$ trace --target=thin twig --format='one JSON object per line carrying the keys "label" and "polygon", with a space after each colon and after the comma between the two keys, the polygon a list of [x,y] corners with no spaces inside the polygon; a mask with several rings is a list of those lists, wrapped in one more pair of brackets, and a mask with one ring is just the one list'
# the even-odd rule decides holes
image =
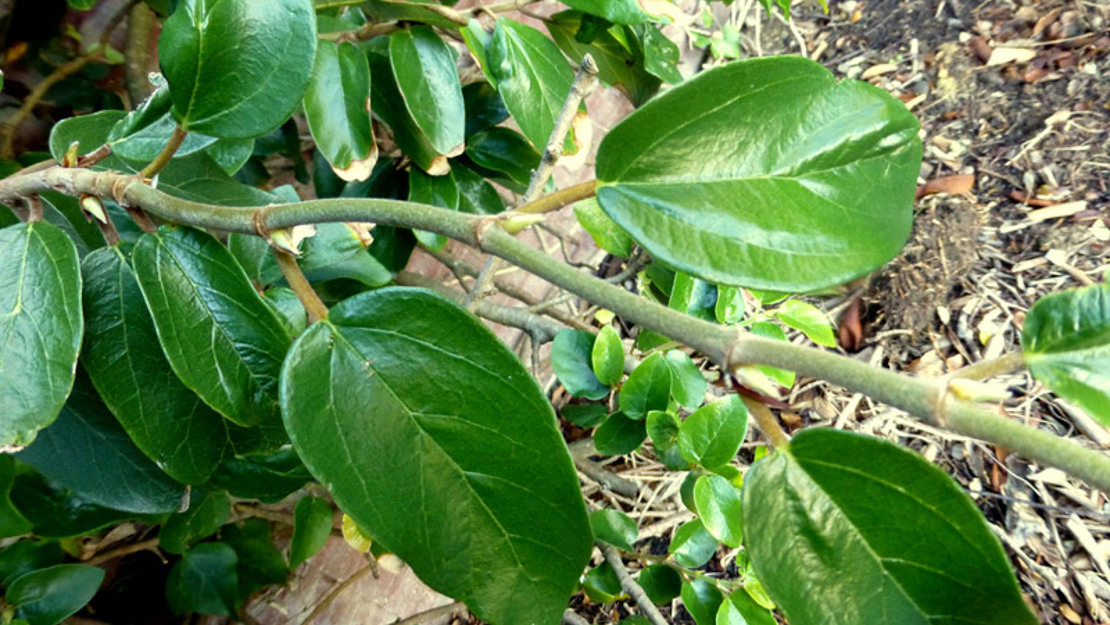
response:
{"label": "thin twig", "polygon": [[589,456],[598,453],[592,437],[573,442],[568,446],[576,468],[590,479],[607,489],[630,498],[636,498],[640,493],[640,489],[637,484],[605,469],[597,463],[590,459]]}
{"label": "thin twig", "polygon": [[306,311],[310,325],[327,317],[328,309],[308,281],[293,255],[285,251],[274,248],[270,248],[289,286],[297,296]]}
{"label": "thin twig", "polygon": [[562,617],[562,625],[591,625],[590,622],[572,610],[568,609],[564,613]]}
{"label": "thin twig", "polygon": [[765,404],[755,399],[740,394],[741,399],[755,419],[758,428],[776,449],[784,448],[789,442],[789,437],[782,428],[778,421]]}
{"label": "thin twig", "polygon": [[160,539],[157,537],[150,539],[122,546],[102,553],[94,556],[81,563],[90,566],[97,566],[103,563],[135,553],[143,551],[156,551],[160,543]]}
{"label": "thin twig", "polygon": [[614,571],[623,589],[631,596],[638,606],[642,614],[654,625],[670,625],[654,604],[648,597],[643,589],[631,576],[625,567],[620,555],[615,548],[597,541],[597,545],[606,561]]}
{"label": "thin twig", "polygon": [[342,582],[338,584],[321,600],[301,623],[301,625],[309,625],[321,614],[348,588],[357,582],[368,574],[372,572],[373,568],[368,566],[357,571],[351,575]]}
{"label": "thin twig", "polygon": [[152,178],[166,166],[171,160],[184,141],[188,133],[179,125],[177,125],[166,145],[156,158],[141,171],[139,175],[143,178]]}
{"label": "thin twig", "polygon": [[435,618],[460,611],[465,608],[465,604],[456,601],[445,605],[435,607],[402,619],[394,620],[390,625],[419,625]]}

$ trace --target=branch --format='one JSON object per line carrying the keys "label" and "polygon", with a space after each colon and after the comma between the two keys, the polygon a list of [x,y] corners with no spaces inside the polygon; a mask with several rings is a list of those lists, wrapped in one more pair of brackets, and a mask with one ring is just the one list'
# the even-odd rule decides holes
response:
{"label": "branch", "polygon": [[306,312],[309,325],[326,318],[328,313],[328,309],[308,281],[293,255],[275,247],[271,247],[273,255],[283,274],[290,288],[297,296]]}
{"label": "branch", "polygon": [[176,125],[172,134],[166,145],[156,158],[141,171],[139,175],[144,178],[152,178],[166,166],[171,160],[186,138],[188,133],[180,125]]}
{"label": "branch", "polygon": [[643,615],[654,625],[669,625],[665,618],[647,596],[643,589],[630,575],[624,565],[620,555],[614,548],[598,541],[597,545],[605,559],[609,563],[619,580],[622,588],[634,599]]}
{"label": "branch", "polygon": [[[770,365],[834,383],[902,410],[926,422],[936,423],[937,399],[944,380],[923,380],[880,369],[824,350],[764,338],[687,316],[568,266],[523,243],[499,228],[489,226],[487,218],[420,204],[377,198],[336,198],[265,207],[258,222],[268,230],[304,224],[347,221],[367,222],[436,232],[501,257],[530,272],[614,312],[630,322],[646,327],[694,348],[728,371],[746,364]],[[164,219],[200,227],[254,234],[259,207],[228,207],[198,203],[170,196],[150,187],[137,178],[114,173],[57,167],[29,174],[16,174],[0,181],[0,203],[9,204],[46,191],[59,191],[76,197],[83,193],[116,200],[120,205],[140,207]],[[943,412],[948,430],[1002,446],[1027,458],[1062,470],[1110,493],[1110,456],[1071,441],[1021,424],[988,411],[978,405],[943,392]]]}

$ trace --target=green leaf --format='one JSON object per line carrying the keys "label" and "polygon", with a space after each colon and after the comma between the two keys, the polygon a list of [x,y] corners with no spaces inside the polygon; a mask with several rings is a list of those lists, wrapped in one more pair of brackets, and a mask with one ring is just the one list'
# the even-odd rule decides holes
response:
{"label": "green leaf", "polygon": [[594,431],[595,446],[601,455],[621,455],[631,453],[640,447],[646,437],[646,425],[644,419],[631,419],[622,412],[615,412]]}
{"label": "green leaf", "polygon": [[645,423],[646,430],[657,452],[674,447],[677,443],[678,434],[680,425],[675,415],[671,412],[654,410],[648,413]]}
{"label": "green leaf", "polygon": [[601,329],[594,342],[591,355],[592,367],[595,374],[601,383],[610,386],[616,384],[623,377],[624,363],[624,348],[617,332],[612,326],[607,325]]}
{"label": "green leaf", "polygon": [[240,455],[227,459],[213,477],[213,484],[225,488],[235,497],[249,499],[258,499],[266,503],[276,503],[301,488],[312,478],[291,445],[286,445],[270,453],[260,454],[256,453]]}
{"label": "green leaf", "polygon": [[696,482],[694,492],[696,509],[707,531],[723,544],[733,548],[739,547],[743,536],[742,529],[742,512],[740,491],[723,477],[716,475],[702,475]]}
{"label": "green leaf", "polygon": [[201,484],[209,478],[223,456],[227,445],[222,418],[183,385],[173,372],[158,344],[155,328],[130,265],[117,248],[104,248],[90,253],[82,262],[84,315],[87,320],[82,363],[101,398],[139,449],[169,475],[184,483]]}
{"label": "green leaf", "polygon": [[247,162],[253,154],[254,148],[254,139],[220,139],[204,151],[229,177],[235,175]]}
{"label": "green leaf", "polygon": [[597,246],[609,253],[624,258],[630,257],[634,243],[629,235],[607,216],[594,197],[574,204],[574,213],[579,223],[591,237]]}
{"label": "green leaf", "polygon": [[[417,168],[412,168],[409,173],[409,192],[408,201],[416,203],[426,204],[452,210],[458,210],[460,199],[459,190],[451,171],[442,176],[431,176]],[[437,252],[442,251],[448,241],[446,236],[415,229],[414,234],[419,242],[429,249]]]}
{"label": "green leaf", "polygon": [[620,410],[633,419],[644,419],[651,410],[666,410],[670,398],[671,388],[671,374],[669,365],[662,354],[656,353],[644,360],[629,376],[620,391],[619,400]]}
{"label": "green leaf", "polygon": [[390,37],[389,56],[393,74],[409,116],[429,143],[439,154],[450,155],[461,153],[465,137],[465,108],[456,63],[455,53],[432,29],[425,26],[416,26],[396,31]]}
{"label": "green leaf", "polygon": [[777,622],[771,612],[754,601],[744,589],[740,589],[731,593],[727,600],[722,603],[717,613],[715,625],[776,625]]}
{"label": "green leaf", "polygon": [[[344,223],[325,223],[316,225],[316,235],[304,241],[302,255],[297,261],[309,281],[315,283],[342,278],[352,279],[371,287],[383,286],[392,280],[392,273],[373,257],[369,253],[359,234],[351,225]],[[279,276],[281,269],[277,267],[266,245],[266,261],[263,266],[268,267],[272,263]]]}
{"label": "green leaf", "polygon": [[24,517],[32,523],[36,536],[48,538],[66,538],[90,533],[135,516],[130,513],[110,509],[95,505],[72,492],[48,480],[38,472],[27,468],[16,476],[11,493],[11,500]]}
{"label": "green leaf", "polygon": [[8,585],[4,600],[16,608],[16,618],[24,619],[30,625],[55,625],[82,608],[96,593],[104,579],[105,571],[96,567],[78,564],[60,564],[23,575]]}
{"label": "green leaf", "polygon": [[170,86],[174,116],[185,130],[223,138],[248,138],[263,135],[280,126],[292,113],[301,100],[311,72],[316,45],[315,11],[311,0],[275,0],[265,3],[233,1],[183,0],[164,23],[159,42],[159,60],[165,77]]}
{"label": "green leaf", "polygon": [[465,133],[467,137],[482,131],[496,126],[508,118],[509,114],[501,97],[491,83],[482,81],[469,84],[462,88],[462,93],[465,105],[466,114]]}
{"label": "green leaf", "polygon": [[289,550],[289,569],[295,568],[318,552],[324,547],[331,532],[333,520],[333,511],[327,501],[318,497],[307,496],[299,500],[294,511],[294,528]]}
{"label": "green leaf", "polygon": [[794,299],[786,301],[774,311],[775,316],[784,324],[802,332],[813,342],[826,347],[835,348],[837,343],[831,322],[825,313],[810,303]]}
{"label": "green leaf", "polygon": [[714,310],[715,316],[718,323],[730,325],[740,322],[746,314],[746,305],[742,289],[725,285],[719,285],[717,289],[717,299]]}
{"label": "green leaf", "polygon": [[[779,326],[773,322],[760,321],[752,324],[749,328],[752,334],[763,337],[783,341],[788,341],[785,331]],[[765,365],[757,365],[758,370],[782,386],[789,389],[793,386],[797,375],[791,371]]]}
{"label": "green leaf", "polygon": [[573,77],[573,72],[555,43],[538,30],[512,20],[500,17],[496,24],[488,50],[489,73],[514,120],[530,143],[539,151],[544,150],[557,118],[569,93]]}
{"label": "green leaf", "polygon": [[913,199],[922,151],[916,118],[886,92],[865,83],[847,80],[839,82],[819,64],[802,58],[781,56],[746,60],[719,66],[675,87],[633,113],[606,135],[597,154],[598,199],[606,213],[657,259],[712,283],[788,291],[814,290],[843,283],[879,267],[898,253],[910,233]]}
{"label": "green leaf", "polygon": [[639,35],[644,57],[644,64],[646,71],[671,85],[676,85],[682,82],[683,78],[677,67],[681,59],[681,52],[677,45],[672,41],[657,28],[651,25],[644,25],[635,30]]}
{"label": "green leaf", "polygon": [[624,594],[619,579],[611,566],[608,562],[602,562],[601,564],[589,570],[586,575],[582,585],[585,593],[591,601],[602,603],[612,602]]}
{"label": "green leaf", "polygon": [[276,313],[263,302],[230,252],[210,235],[185,227],[163,226],[158,232],[144,235],[133,252],[135,272],[154,321],[162,347],[176,375],[209,405],[235,423],[250,426],[278,419],[277,379],[290,339]]}
{"label": "green leaf", "polygon": [[434,0],[419,0],[415,3],[411,0],[367,0],[359,4],[359,8],[370,22],[381,23],[392,21],[404,21],[419,22],[429,25],[443,28],[458,29],[460,25],[436,11],[421,5],[440,4]]}
{"label": "green leaf", "polygon": [[7,587],[17,578],[30,572],[62,563],[64,554],[58,541],[39,541],[28,539],[23,539],[0,550],[0,585]]}
{"label": "green leaf", "polygon": [[914,453],[885,441],[833,429],[806,429],[793,438],[788,448],[758,461],[748,473],[743,494],[746,545],[756,574],[792,625],[867,625],[966,622],[1019,625],[1037,622],[1024,603],[1004,551],[972,501],[949,476]]}
{"label": "green leaf", "polygon": [[565,330],[558,333],[553,341],[550,358],[552,367],[559,381],[572,396],[598,400],[608,396],[610,389],[599,381],[592,367],[592,348],[595,337],[588,332],[577,330]]}
{"label": "green leaf", "polygon": [[614,546],[626,551],[632,551],[638,535],[638,528],[636,522],[626,514],[618,510],[604,509],[595,511],[590,514],[590,523],[595,539]]}
{"label": "green leaf", "polygon": [[674,567],[664,564],[656,564],[646,567],[641,571],[637,580],[651,601],[657,605],[666,605],[681,594],[682,577]]}
{"label": "green leaf", "polygon": [[[11,500],[11,491],[15,476],[15,462],[11,455],[0,455],[0,538],[16,537],[30,532],[33,528],[32,524],[15,506]],[[0,563],[0,577],[4,576],[2,563]],[[2,552],[0,552],[0,562],[2,562]],[[0,579],[0,584],[6,583]]]}
{"label": "green leaf", "polygon": [[575,9],[604,18],[609,21],[620,24],[639,24],[649,20],[649,16],[641,8],[636,0],[566,0],[565,4]]}
{"label": "green leaf", "polygon": [[[482,72],[490,82],[490,84],[496,88],[494,81],[490,74],[487,50],[492,37],[491,33],[485,30],[480,21],[472,17],[468,21],[468,25],[459,31],[468,50],[475,59]],[[471,134],[468,130],[467,137]]]}
{"label": "green leaf", "polygon": [[689,356],[680,350],[671,350],[665,353],[665,360],[670,368],[672,383],[671,392],[675,399],[681,406],[693,410],[704,404],[707,390],[707,381],[697,366]]}
{"label": "green leaf", "polygon": [[513,183],[522,186],[528,186],[532,171],[540,165],[541,156],[521,135],[512,129],[501,127],[494,127],[477,133],[469,138],[466,149],[466,154],[475,165],[490,172],[492,177],[504,176]]}
{"label": "green leaf", "polygon": [[679,527],[675,532],[667,551],[674,555],[677,563],[684,567],[694,569],[705,565],[715,554],[718,544],[717,540],[707,531],[700,519],[695,519]]}
{"label": "green leaf", "polygon": [[172,611],[176,614],[196,613],[229,616],[237,613],[238,576],[237,572],[238,556],[231,546],[221,542],[206,542],[198,545],[189,551],[175,564],[166,581],[166,597]]}
{"label": "green leaf", "polygon": [[366,55],[350,43],[336,44],[322,39],[318,45],[311,75],[304,97],[303,105],[308,126],[319,151],[343,180],[366,180],[371,175],[378,153],[371,126],[370,107],[370,70]]}
{"label": "green leaf", "polygon": [[483,177],[460,163],[458,167],[453,167],[451,172],[455,179],[460,194],[459,211],[475,214],[496,214],[504,211],[505,207],[504,200],[493,186]]}
{"label": "green leaf", "polygon": [[697,625],[715,625],[716,616],[724,599],[720,591],[713,583],[702,578],[696,578],[682,583],[681,595],[685,606],[690,613]]}
{"label": "green leaf", "polygon": [[735,456],[746,435],[748,414],[741,398],[737,395],[731,395],[726,398],[714,401],[702,407],[689,416],[681,425],[678,437],[679,452],[690,462],[699,464],[710,470],[729,463]]}
{"label": "green leaf", "polygon": [[112,509],[141,514],[173,513],[179,506],[185,488],[163,472],[139,450],[100,400],[86,377],[79,375],[73,391],[55,422],[41,432],[35,442],[16,456],[20,461],[33,467],[48,478],[92,503]]}
{"label": "green leaf", "polygon": [[1038,300],[1030,310],[1023,329],[1022,340],[1025,361],[1035,378],[1063,397],[1073,401],[1104,423],[1110,423],[1110,284],[1103,284],[1052,294]]}
{"label": "green leaf", "polygon": [[115,124],[125,117],[126,113],[118,110],[105,110],[90,114],[67,118],[55,124],[50,133],[49,142],[49,147],[51,154],[56,161],[61,162],[65,153],[72,142],[77,141],[80,146],[79,153],[82,157],[94,151],[106,142],[109,133]]}
{"label": "green leaf", "polygon": [[285,583],[289,571],[284,558],[275,546],[271,536],[270,522],[256,517],[244,520],[241,524],[227,524],[221,531],[221,540],[233,548],[238,558],[237,573],[239,587],[237,603],[245,600],[256,591],[270,585]]}
{"label": "green leaf", "polygon": [[195,491],[192,496],[188,509],[169,518],[159,533],[159,543],[162,550],[172,554],[182,554],[194,543],[211,535],[227,521],[231,508],[231,501],[226,493],[210,491]]}
{"label": "green leaf", "polygon": [[[119,129],[128,122],[126,118],[114,127],[108,138],[113,154],[122,158],[133,161],[152,161],[164,149],[177,127],[177,123],[168,109],[164,115],[150,124],[123,135]],[[184,157],[209,147],[218,140],[214,137],[193,132],[188,134],[178,149],[174,154],[174,158]]]}
{"label": "green leaf", "polygon": [[609,413],[603,404],[577,404],[564,406],[561,410],[562,416],[568,421],[582,428],[590,428],[598,426],[607,418]]}
{"label": "green leaf", "polygon": [[387,288],[350,298],[331,309],[328,319],[309,328],[296,342],[283,369],[281,391],[286,428],[306,465],[319,481],[330,485],[336,503],[379,543],[402,558],[424,582],[438,591],[463,601],[482,619],[498,623],[557,622],[589,556],[591,546],[587,518],[571,460],[545,396],[512,353],[481,322],[447,299],[424,290]]}
{"label": "green leaf", "polygon": [[597,65],[599,79],[609,85],[620,88],[635,106],[640,106],[658,91],[661,81],[645,70],[642,55],[638,58],[613,34],[614,30],[623,36],[622,27],[618,26],[599,32],[587,44],[579,40],[583,31],[582,14],[576,11],[564,11],[553,16],[546,24],[555,43],[573,60],[580,63],[586,54],[590,54]]}
{"label": "green leaf", "polygon": [[0,450],[11,452],[20,449],[33,441],[38,431],[53,422],[63,405],[72,385],[83,328],[81,309],[81,281],[76,250],[72,240],[56,227],[42,222],[12,225],[0,231],[0,307],[0,394]]}
{"label": "green leaf", "polygon": [[299,335],[307,326],[307,315],[306,311],[295,293],[287,287],[270,287],[263,294],[264,301],[273,308],[285,325],[287,330],[291,336]]}
{"label": "green leaf", "polygon": [[365,48],[370,66],[371,74],[375,78],[371,82],[371,102],[373,113],[390,128],[394,141],[404,154],[412,159],[421,169],[433,173],[444,173],[449,167],[447,159],[434,148],[423,134],[410,115],[405,104],[404,99],[393,73],[389,49],[390,38],[378,37],[370,41]]}
{"label": "green leaf", "polygon": [[675,272],[668,302],[668,307],[704,320],[713,320],[715,316],[714,311],[716,300],[716,288],[712,285],[685,272]]}

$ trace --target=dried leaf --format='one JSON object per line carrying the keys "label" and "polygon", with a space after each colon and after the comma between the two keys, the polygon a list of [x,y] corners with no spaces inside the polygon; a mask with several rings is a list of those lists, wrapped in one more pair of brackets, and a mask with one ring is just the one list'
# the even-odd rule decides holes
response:
{"label": "dried leaf", "polygon": [[975,174],[956,174],[933,179],[928,181],[919,187],[917,195],[918,199],[927,195],[938,193],[944,193],[954,195],[958,195],[968,193],[972,190],[975,180]]}
{"label": "dried leaf", "polygon": [[1000,46],[993,49],[986,63],[987,66],[999,66],[1011,63],[1026,63],[1036,58],[1037,52],[1035,49],[1004,46]]}

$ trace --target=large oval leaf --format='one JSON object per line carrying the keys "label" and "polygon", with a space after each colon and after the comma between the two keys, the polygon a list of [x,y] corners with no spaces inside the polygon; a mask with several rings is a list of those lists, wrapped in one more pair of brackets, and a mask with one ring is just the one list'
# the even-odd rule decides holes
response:
{"label": "large oval leaf", "polygon": [[877,268],[898,253],[910,233],[913,200],[922,150],[916,119],[898,100],[870,85],[855,81],[838,81],[819,64],[799,57],[774,57],[735,62],[703,73],[646,104],[613,129],[602,142],[597,158],[598,198],[605,211],[657,259],[713,283],[794,292],[840,284]]}
{"label": "large oval leaf", "polygon": [[346,299],[296,341],[282,373],[281,396],[286,426],[296,448],[315,477],[331,488],[336,503],[376,540],[405,560],[429,586],[463,601],[481,618],[497,625],[557,624],[590,554],[590,529],[573,466],[545,396],[512,353],[478,320],[442,297],[425,291],[388,288]]}
{"label": "large oval leaf", "polygon": [[915,454],[886,441],[832,429],[808,429],[797,435],[786,449],[757,462],[747,476],[743,496],[745,539],[755,572],[793,625],[900,625],[973,622],[983,625],[1023,625],[1037,622],[1023,602],[1005,553],[971,500],[950,477]]}
{"label": "large oval leaf", "polygon": [[377,158],[377,149],[372,130],[370,112],[370,71],[367,56],[350,43],[338,44],[321,40],[317,50],[310,81],[304,95],[304,109],[309,128],[318,148],[339,176],[346,181],[366,180],[372,172]]}
{"label": "large oval leaf", "polygon": [[566,0],[565,4],[571,7],[593,15],[599,16],[609,21],[620,24],[639,24],[649,20],[649,15],[644,12],[636,0]]}
{"label": "large oval leaf", "polygon": [[248,138],[262,135],[280,126],[300,102],[311,72],[316,44],[315,12],[312,0],[270,0],[264,3],[241,0],[183,0],[164,24],[159,43],[159,57],[164,75],[170,87],[175,117],[184,129],[222,138]]}
{"label": "large oval leaf", "polygon": [[462,152],[465,127],[465,109],[454,52],[437,34],[428,27],[419,26],[394,32],[390,39],[389,55],[392,71],[409,115],[428,142],[439,154],[454,155]]}
{"label": "large oval leaf", "polygon": [[210,235],[191,228],[164,226],[157,233],[143,235],[133,253],[134,270],[155,325],[160,343],[173,370],[185,385],[196,393],[210,406],[235,423],[248,426],[278,420],[277,383],[282,361],[291,341],[276,313],[262,300],[230,252]]}
{"label": "large oval leaf", "polygon": [[14,451],[30,443],[40,429],[54,421],[62,407],[73,383],[83,327],[81,308],[81,283],[77,252],[73,241],[55,226],[42,222],[13,225],[0,230],[0,416],[0,451]]}
{"label": "large oval leaf", "polygon": [[60,564],[29,573],[15,580],[7,589],[4,599],[16,609],[15,616],[31,625],[55,625],[79,610],[95,595],[105,577],[105,570],[96,567],[79,564]]}
{"label": "large oval leaf", "polygon": [[223,419],[180,382],[159,347],[156,331],[132,268],[117,248],[104,248],[91,253],[82,261],[84,313],[88,321],[84,339],[83,365],[100,396],[138,448],[169,475],[184,483],[201,484],[209,478],[219,464],[228,445]]}
{"label": "large oval leaf", "polygon": [[1025,361],[1036,378],[1061,396],[1074,401],[1104,423],[1110,423],[1110,284],[1104,284],[1053,294],[1040,299],[1030,310],[1023,329],[1022,340]]}
{"label": "large oval leaf", "polygon": [[573,79],[573,71],[554,42],[538,30],[515,21],[503,18],[497,21],[487,52],[490,74],[509,111],[524,135],[541,153],[545,148],[559,113],[569,93]]}

